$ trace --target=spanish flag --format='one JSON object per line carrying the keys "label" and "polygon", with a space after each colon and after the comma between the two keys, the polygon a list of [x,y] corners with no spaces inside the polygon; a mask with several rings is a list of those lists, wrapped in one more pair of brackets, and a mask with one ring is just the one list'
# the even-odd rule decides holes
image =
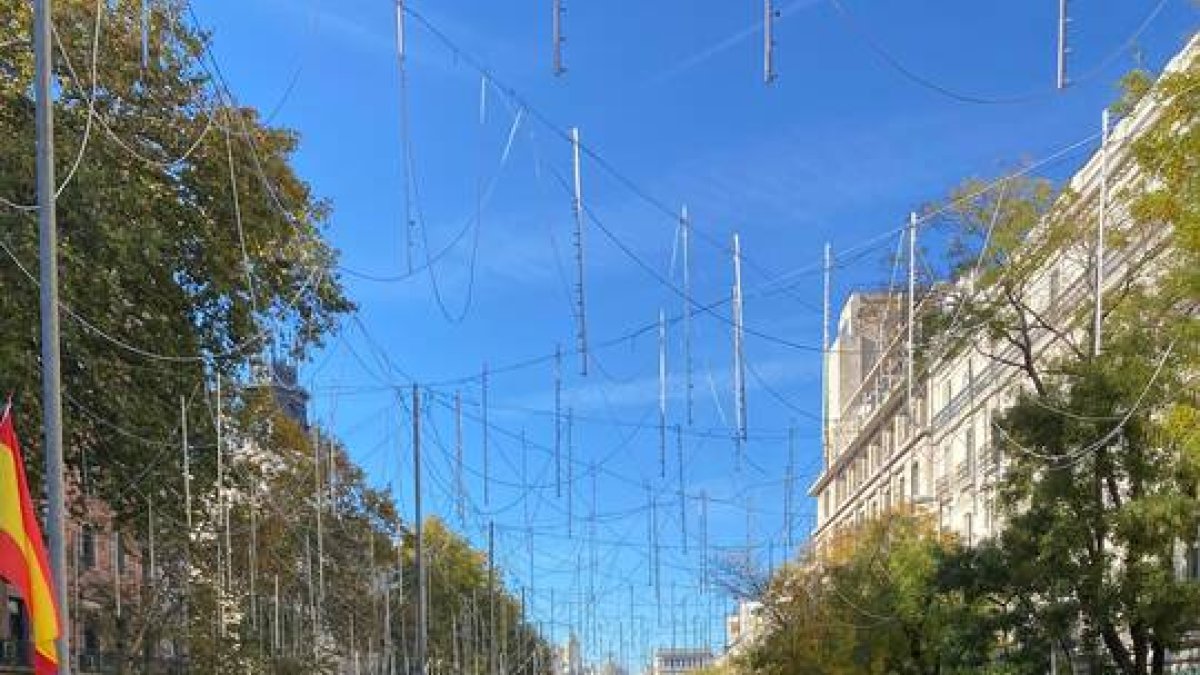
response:
{"label": "spanish flag", "polygon": [[29,611],[32,643],[34,647],[34,666],[36,675],[52,675],[58,671],[58,661],[55,642],[61,632],[45,545],[30,498],[23,461],[9,409],[5,409],[0,418],[0,576],[23,596]]}

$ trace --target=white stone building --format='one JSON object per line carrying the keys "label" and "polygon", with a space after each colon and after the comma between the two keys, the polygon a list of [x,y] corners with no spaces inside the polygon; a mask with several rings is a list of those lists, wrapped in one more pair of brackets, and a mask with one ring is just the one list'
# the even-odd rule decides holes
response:
{"label": "white stone building", "polygon": [[714,664],[714,656],[711,650],[707,648],[661,648],[654,651],[652,663],[651,675],[681,675],[694,672]]}
{"label": "white stone building", "polygon": [[740,600],[736,606],[735,611],[726,616],[726,639],[725,652],[721,659],[734,658],[744,653],[762,635],[764,627],[763,606],[762,602],[751,600]]}
{"label": "white stone building", "polygon": [[[1003,467],[1002,445],[993,438],[992,416],[1010,405],[1022,378],[1015,367],[1003,363],[1011,348],[989,343],[981,336],[973,348],[951,352],[937,336],[917,336],[915,342],[924,346],[924,358],[910,359],[908,345],[909,298],[902,292],[853,293],[843,306],[826,362],[825,387],[827,414],[822,471],[809,490],[819,506],[814,541],[819,548],[837,528],[853,524],[900,504],[909,504],[936,514],[939,524],[971,543],[996,531],[992,486]],[[1038,271],[1023,301],[1051,325],[1033,328],[1036,357],[1044,358],[1062,347],[1055,331],[1071,314],[1086,310],[1092,300],[1091,240],[1068,243]],[[1122,186],[1139,179],[1126,154],[1132,141],[1158,115],[1156,104],[1148,98],[1113,128],[1108,144],[1109,194],[1116,195]],[[1103,152],[1097,151],[1070,181],[1078,217],[1094,222],[1100,201]],[[1151,242],[1135,242],[1105,256],[1105,288],[1117,287],[1129,272],[1129,265]],[[936,289],[914,302],[919,317],[922,303],[944,302],[953,318],[956,298],[973,292],[969,278]],[[1180,69],[1200,58],[1200,37],[1195,36],[1166,70]],[[1109,230],[1118,230],[1126,217],[1117,199],[1112,199],[1107,221]]]}

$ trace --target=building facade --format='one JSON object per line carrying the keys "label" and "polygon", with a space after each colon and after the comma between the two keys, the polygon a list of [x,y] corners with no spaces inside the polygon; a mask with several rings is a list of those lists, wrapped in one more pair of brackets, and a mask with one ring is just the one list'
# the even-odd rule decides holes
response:
{"label": "building facade", "polygon": [[763,606],[762,602],[751,600],[739,600],[734,612],[727,615],[725,620],[726,634],[725,652],[722,656],[722,660],[736,657],[746,652],[754,643],[763,632],[764,627]]}
{"label": "building facade", "polygon": [[661,648],[654,651],[652,663],[651,675],[680,675],[694,672],[714,664],[714,656],[712,650],[708,648]]}
{"label": "building facade", "polygon": [[[1004,464],[1003,444],[994,437],[992,419],[1013,402],[1024,377],[1013,364],[1013,347],[990,343],[981,335],[967,348],[953,348],[952,338],[963,338],[954,307],[957,299],[974,293],[970,273],[957,282],[928,289],[920,299],[896,292],[854,293],[846,300],[836,325],[836,336],[826,356],[825,379],[826,422],[823,437],[823,469],[809,491],[817,501],[818,517],[814,538],[818,548],[835,531],[904,504],[935,514],[941,526],[970,544],[997,531],[993,488]],[[1034,357],[1045,360],[1062,348],[1062,337],[1055,327],[1069,325],[1071,317],[1088,310],[1093,297],[1090,241],[1068,242],[1036,271],[1021,301],[1048,325],[1031,328]],[[1108,161],[1110,195],[1141,179],[1128,155],[1131,144],[1159,113],[1150,96],[1111,131],[1106,160],[1098,150],[1069,182],[1077,217],[1094,219],[1100,202],[1102,165]],[[1103,279],[1107,290],[1124,283],[1134,264],[1156,241],[1132,242],[1106,255]],[[935,311],[951,319],[946,335],[921,335],[921,317]],[[1167,71],[1183,69],[1200,57],[1200,38],[1194,37],[1185,50],[1169,64]],[[1118,229],[1127,218],[1122,206],[1114,200],[1107,219],[1110,229]],[[911,341],[908,317],[915,317]]]}

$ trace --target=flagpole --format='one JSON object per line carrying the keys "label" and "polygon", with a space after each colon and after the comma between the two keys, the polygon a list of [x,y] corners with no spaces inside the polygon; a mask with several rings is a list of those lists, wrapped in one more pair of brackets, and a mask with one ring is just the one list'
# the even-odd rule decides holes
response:
{"label": "flagpole", "polygon": [[35,83],[36,107],[37,186],[39,209],[39,231],[41,342],[45,460],[48,509],[46,528],[50,552],[51,571],[60,629],[57,645],[59,675],[70,675],[70,627],[66,619],[69,614],[66,588],[65,499],[62,435],[62,417],[58,296],[56,197],[54,158],[53,104],[51,96],[52,73],[51,48],[52,13],[51,0],[35,0],[35,22],[34,37],[36,69]]}

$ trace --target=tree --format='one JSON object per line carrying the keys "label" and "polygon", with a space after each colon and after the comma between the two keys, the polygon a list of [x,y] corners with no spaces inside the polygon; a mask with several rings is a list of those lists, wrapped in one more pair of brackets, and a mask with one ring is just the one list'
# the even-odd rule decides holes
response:
{"label": "tree", "polygon": [[1193,64],[1152,87],[1129,92],[1121,109],[1140,115],[1148,108],[1133,105],[1141,98],[1159,111],[1126,159],[1114,162],[1113,174],[1127,177],[1110,212],[1107,257],[1119,261],[1121,279],[1104,294],[1102,350],[1092,350],[1090,283],[1094,262],[1090,254],[1096,226],[1096,200],[1068,193],[1050,199],[1024,182],[1003,186],[995,197],[984,197],[969,186],[958,193],[947,218],[958,233],[953,251],[959,254],[959,271],[970,275],[975,287],[945,324],[967,326],[963,332],[941,336],[947,349],[975,349],[1011,368],[1016,377],[1012,405],[995,421],[996,441],[1007,460],[997,496],[1007,524],[997,541],[984,547],[966,575],[977,594],[1000,594],[1012,625],[1031,619],[1038,629],[1021,637],[1029,645],[1051,641],[1075,662],[1131,675],[1165,672],[1167,655],[1200,620],[1200,588],[1180,575],[1175,563],[1183,545],[1195,542],[1200,520],[1196,489],[1200,454],[1195,378],[1200,364],[1200,321],[1196,311],[1200,297],[1200,126],[1200,66]]}
{"label": "tree", "polygon": [[[489,570],[486,554],[471,547],[467,541],[454,533],[439,518],[428,518],[424,527],[425,556],[428,564],[429,630],[429,658],[437,672],[482,674],[491,672],[491,659],[496,658],[496,668],[506,673],[532,675],[548,672],[552,663],[550,646],[526,619],[521,601],[504,588],[502,570]],[[402,588],[404,598],[416,598],[415,559],[415,539],[410,532],[405,538],[403,552],[406,571]],[[412,645],[415,638],[415,602],[407,602],[396,608],[404,614],[397,640]]]}
{"label": "tree", "polygon": [[[352,309],[335,272],[336,254],[321,237],[330,210],[290,167],[298,135],[263,123],[254,110],[236,106],[209,62],[206,37],[188,25],[179,2],[152,3],[148,8],[147,59],[142,63],[141,5],[65,0],[56,3],[55,26],[59,46],[53,64],[58,175],[60,180],[59,217],[65,443],[68,466],[123,516],[145,508],[146,499],[135,487],[175,481],[178,468],[162,461],[165,447],[178,447],[181,396],[191,403],[193,438],[201,445],[213,443],[212,419],[198,406],[212,390],[215,372],[245,378],[249,361],[270,351],[275,336],[285,331],[294,337],[285,347],[298,359],[329,336],[338,316]],[[35,457],[41,441],[38,290],[36,282],[37,230],[33,211],[18,208],[36,202],[30,2],[0,0],[0,191],[0,217],[5,258],[0,268],[0,329],[0,389],[16,394],[22,434]],[[199,456],[197,470],[211,477],[211,453]]]}
{"label": "tree", "polygon": [[962,673],[1003,672],[992,668],[1000,650],[988,604],[941,585],[942,561],[960,551],[955,541],[938,533],[927,517],[905,512],[892,512],[830,537],[819,557],[813,556],[788,566],[774,577],[769,593],[763,597],[768,629],[765,636],[751,648],[742,665],[753,673]]}

